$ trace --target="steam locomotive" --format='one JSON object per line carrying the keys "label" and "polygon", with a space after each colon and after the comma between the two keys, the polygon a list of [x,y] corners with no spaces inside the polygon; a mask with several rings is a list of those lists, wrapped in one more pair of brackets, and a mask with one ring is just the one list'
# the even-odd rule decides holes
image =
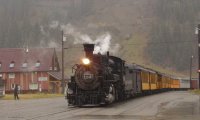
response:
{"label": "steam locomotive", "polygon": [[68,86],[66,98],[68,101],[69,105],[77,106],[92,105],[104,105],[112,103],[118,101],[122,101],[130,97],[139,95],[144,94],[148,94],[153,92],[157,92],[163,90],[176,89],[180,87],[179,80],[150,69],[145,68],[141,66],[134,64],[126,64],[125,61],[118,57],[112,56],[109,55],[108,51],[106,55],[97,54],[93,54],[94,48],[94,44],[84,44],[84,50],[87,58],[82,59],[82,64],[77,64],[72,68],[75,72],[74,76],[72,76],[70,81],[68,82]]}

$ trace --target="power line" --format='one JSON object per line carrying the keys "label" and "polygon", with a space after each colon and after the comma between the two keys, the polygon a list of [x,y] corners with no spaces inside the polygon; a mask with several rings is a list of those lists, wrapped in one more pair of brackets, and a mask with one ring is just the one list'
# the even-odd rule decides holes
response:
{"label": "power line", "polygon": [[[197,41],[193,41],[189,40],[190,41],[172,41],[158,42],[154,42],[140,43],[126,43],[121,45],[155,45],[159,44],[168,45],[173,44],[171,45],[177,44],[192,43],[196,42]],[[73,46],[69,47],[64,48],[66,49],[75,49],[84,48],[81,46]],[[112,44],[109,46],[115,46],[118,44]]]}
{"label": "power line", "polygon": [[155,44],[172,44],[170,43],[181,44],[191,42],[191,43],[196,42],[198,41],[193,41],[189,40],[191,41],[172,41],[168,42],[170,41],[166,42],[168,41],[162,42],[154,42],[140,43],[135,43],[123,44],[126,45],[142,45]]}

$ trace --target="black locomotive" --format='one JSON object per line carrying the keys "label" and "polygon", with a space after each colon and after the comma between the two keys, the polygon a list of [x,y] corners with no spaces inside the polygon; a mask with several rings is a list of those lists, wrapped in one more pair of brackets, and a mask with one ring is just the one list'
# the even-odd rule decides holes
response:
{"label": "black locomotive", "polygon": [[71,81],[68,82],[67,98],[70,105],[80,106],[88,104],[96,105],[112,103],[112,102],[121,100],[125,99],[125,76],[124,78],[125,70],[125,61],[117,57],[112,56],[111,57],[107,51],[107,55],[95,54],[93,54],[94,48],[94,44],[84,44],[84,48],[86,56],[87,57],[82,60],[83,64],[77,64],[72,68],[76,71],[75,72],[74,76],[71,77]]}

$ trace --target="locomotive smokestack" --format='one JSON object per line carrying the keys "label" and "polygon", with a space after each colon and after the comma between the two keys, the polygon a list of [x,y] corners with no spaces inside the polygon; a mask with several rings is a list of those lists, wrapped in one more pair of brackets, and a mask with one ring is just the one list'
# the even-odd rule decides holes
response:
{"label": "locomotive smokestack", "polygon": [[85,53],[87,58],[91,58],[93,54],[94,48],[94,44],[83,44]]}
{"label": "locomotive smokestack", "polygon": [[111,56],[109,55],[109,51],[107,51],[107,57]]}

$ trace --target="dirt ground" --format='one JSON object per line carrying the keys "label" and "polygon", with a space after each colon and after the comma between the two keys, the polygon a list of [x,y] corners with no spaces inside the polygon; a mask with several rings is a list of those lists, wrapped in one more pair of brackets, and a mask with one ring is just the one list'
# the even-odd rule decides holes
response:
{"label": "dirt ground", "polygon": [[67,102],[63,97],[57,98],[46,99],[28,100],[21,100],[17,101],[11,100],[0,100],[0,119],[3,120],[200,120],[200,95],[195,95],[185,91],[176,91],[174,92],[169,92],[153,95],[137,98],[132,99],[124,102],[118,103],[113,104],[106,107],[81,108],[71,107],[67,106]]}

